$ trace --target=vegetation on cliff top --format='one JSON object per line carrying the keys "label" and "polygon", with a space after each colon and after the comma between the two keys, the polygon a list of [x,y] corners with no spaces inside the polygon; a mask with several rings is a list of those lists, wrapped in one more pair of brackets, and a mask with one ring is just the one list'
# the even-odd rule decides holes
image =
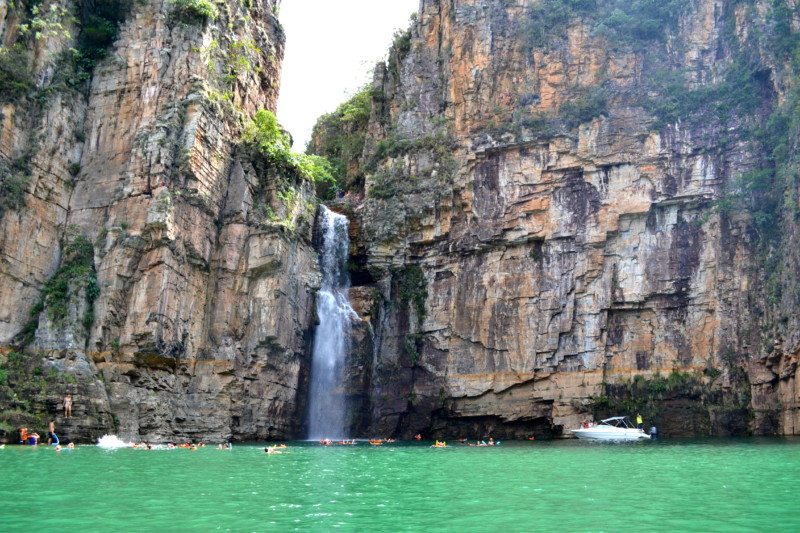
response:
{"label": "vegetation on cliff top", "polygon": [[[243,146],[249,151],[251,158],[259,173],[261,181],[253,211],[253,223],[267,227],[277,227],[293,232],[313,223],[315,204],[304,198],[302,190],[304,181],[319,189],[332,189],[336,182],[333,168],[326,158],[320,156],[296,153],[291,150],[291,136],[281,128],[274,114],[267,110],[259,110],[245,126],[241,139]],[[274,179],[275,190],[271,194],[266,193],[267,183]]]}
{"label": "vegetation on cliff top", "polygon": [[324,157],[293,152],[291,148],[292,144],[291,136],[281,128],[275,116],[271,111],[262,109],[258,111],[245,126],[241,139],[244,145],[252,149],[261,156],[278,172],[286,177],[318,183],[336,183],[331,165]]}
{"label": "vegetation on cliff top", "polygon": [[[365,144],[367,128],[372,108],[372,88],[365,87],[339,106],[334,112],[320,117],[314,127],[312,138],[306,152],[326,157],[331,163],[336,179],[336,190],[349,190],[363,187],[364,174],[360,162]],[[321,191],[320,197],[332,197],[334,191]]]}

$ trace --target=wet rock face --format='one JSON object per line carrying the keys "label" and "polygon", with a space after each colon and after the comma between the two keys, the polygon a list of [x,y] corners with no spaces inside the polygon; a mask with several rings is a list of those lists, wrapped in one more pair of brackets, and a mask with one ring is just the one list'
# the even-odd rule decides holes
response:
{"label": "wet rock face", "polygon": [[[168,2],[135,3],[107,56],[94,70],[87,94],[64,87],[46,93],[41,110],[33,113],[25,101],[3,104],[0,137],[0,161],[13,161],[22,156],[27,142],[35,137],[24,207],[3,213],[0,232],[0,344],[15,343],[38,301],[44,303],[30,350],[50,361],[64,379],[54,385],[60,395],[75,373],[97,385],[76,390],[75,405],[100,404],[84,422],[71,421],[74,438],[96,436],[98,426],[128,439],[260,439],[292,437],[299,431],[315,290],[319,282],[316,254],[311,243],[314,194],[309,184],[294,184],[302,210],[285,214],[277,192],[281,176],[264,174],[237,145],[242,122],[261,108],[275,109],[284,41],[273,0],[220,5],[218,19],[204,21],[179,21]],[[50,320],[53,299],[41,291],[66,260],[62,256],[68,230],[90,239],[95,252],[90,264],[99,290],[86,321],[86,297],[68,292],[66,319]],[[37,42],[36,73],[53,70],[54,57],[74,44],[79,28],[69,27],[69,35],[54,42]],[[19,20],[5,17],[0,35],[10,40]],[[281,219],[280,225],[260,215],[266,205]],[[48,89],[49,78],[43,74],[37,78],[41,89]]]}
{"label": "wet rock face", "polygon": [[[606,385],[679,372],[700,375],[716,399],[665,400],[664,420],[673,434],[681,434],[680,412],[694,410],[686,434],[797,433],[798,397],[794,381],[797,338],[762,358],[758,345],[765,323],[758,315],[759,262],[746,213],[719,212],[716,204],[736,177],[752,169],[761,149],[747,137],[728,143],[726,131],[745,131],[745,118],[731,112],[722,128],[714,119],[657,124],[647,101],[653,77],[664,68],[684,72],[690,82],[703,86],[735,61],[726,27],[738,24],[735,39],[746,39],[747,24],[760,25],[764,20],[747,21],[742,6],[723,9],[715,0],[697,2],[681,16],[670,42],[651,40],[636,46],[612,46],[588,25],[573,21],[546,46],[526,43],[524,22],[536,1],[423,1],[407,46],[397,46],[376,72],[374,104],[364,159],[368,171],[356,250],[375,281],[363,280],[384,295],[375,333],[375,356],[371,384],[371,434],[493,435],[560,435],[590,413],[592,399],[608,393]],[[397,269],[419,264],[427,288],[421,315],[393,291]],[[768,113],[786,87],[782,72],[765,58],[760,112]],[[747,410],[756,413],[754,425],[734,418]],[[602,110],[591,115],[590,102],[601,102]],[[441,155],[446,144],[452,162]]]}

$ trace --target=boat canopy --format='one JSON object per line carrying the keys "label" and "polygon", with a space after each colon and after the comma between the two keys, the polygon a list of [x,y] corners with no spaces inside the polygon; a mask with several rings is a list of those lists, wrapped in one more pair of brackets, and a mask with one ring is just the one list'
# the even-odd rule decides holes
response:
{"label": "boat canopy", "polygon": [[617,427],[622,426],[631,428],[633,427],[627,420],[627,416],[616,416],[618,417],[613,417],[601,420],[601,423]]}

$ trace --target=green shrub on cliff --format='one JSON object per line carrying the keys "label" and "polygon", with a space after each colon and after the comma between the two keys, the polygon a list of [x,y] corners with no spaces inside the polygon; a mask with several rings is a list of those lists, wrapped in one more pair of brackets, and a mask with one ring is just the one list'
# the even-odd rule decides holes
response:
{"label": "green shrub on cliff", "polygon": [[365,145],[367,127],[372,109],[372,89],[366,86],[341,105],[332,113],[322,116],[315,125],[307,153],[326,157],[332,165],[336,179],[336,188],[340,190],[359,188],[363,185],[363,170],[359,164]]}
{"label": "green shrub on cliff", "polygon": [[669,32],[676,29],[680,14],[684,11],[689,3],[684,0],[542,0],[529,8],[523,27],[529,46],[536,48],[552,46],[566,35],[566,29],[573,20],[580,19],[587,23],[594,34],[605,36],[612,45],[624,45],[640,44],[650,41],[664,39]]}
{"label": "green shrub on cliff", "polygon": [[211,0],[171,0],[170,6],[171,14],[175,19],[188,24],[202,24],[208,21],[212,21],[217,19],[219,15],[219,10]]}
{"label": "green shrub on cliff", "polygon": [[0,381],[0,427],[6,427],[12,431],[25,426],[41,431],[46,427],[47,419],[52,416],[52,404],[47,403],[51,396],[60,396],[64,391],[65,375],[59,374],[53,369],[43,369],[44,359],[38,354],[13,351],[8,353],[4,361],[0,362]]}
{"label": "green shrub on cliff", "polygon": [[[772,303],[779,303],[784,296],[795,299],[785,301],[783,306],[790,308],[800,301],[800,290],[792,285],[794,276],[785,274],[794,268],[791,258],[793,231],[787,229],[785,224],[800,218],[797,192],[800,187],[800,157],[797,148],[800,143],[800,31],[793,30],[793,14],[784,0],[773,0],[766,17],[767,27],[763,34],[755,34],[753,42],[739,43],[732,28],[727,38],[734,43],[734,60],[719,83],[685,92],[686,96],[676,97],[684,87],[680,80],[673,85],[671,101],[685,104],[673,106],[666,118],[673,121],[679,118],[690,121],[715,121],[752,145],[753,167],[730,180],[723,195],[715,205],[722,214],[736,211],[749,214],[756,246],[762,259],[767,300]],[[781,62],[775,64],[776,73],[764,67],[758,58],[764,49],[771,50]],[[775,102],[774,79],[785,79],[788,88],[782,101]],[[657,113],[664,108],[656,108],[656,116],[663,120],[664,116]]]}
{"label": "green shrub on cliff", "polygon": [[59,322],[68,317],[68,307],[71,287],[76,287],[84,289],[88,307],[87,316],[83,317],[84,324],[87,328],[91,326],[90,313],[92,313],[92,305],[99,293],[96,274],[94,267],[94,248],[92,242],[83,235],[68,236],[67,243],[63,250],[61,265],[51,279],[47,281],[43,289],[42,293],[50,319]]}
{"label": "green shrub on cliff", "polygon": [[721,81],[693,88],[689,86],[682,71],[666,70],[657,72],[648,80],[653,96],[645,100],[645,106],[657,119],[654,126],[659,128],[667,124],[683,121],[708,123],[712,121],[723,122],[737,116],[746,116],[756,110],[761,101],[760,96],[763,92],[764,79],[765,73],[750,66],[743,61],[738,61],[727,67]]}
{"label": "green shrub on cliff", "polygon": [[92,73],[96,64],[107,56],[109,48],[117,37],[120,25],[126,18],[138,0],[95,0],[94,2],[81,4],[80,16],[77,20],[80,30],[75,48],[65,52],[61,60],[60,70],[56,72],[54,84],[59,80],[69,86],[76,87],[91,79]]}
{"label": "green shrub on cliff", "polygon": [[399,301],[403,306],[411,304],[416,312],[420,325],[424,319],[426,312],[425,304],[428,295],[427,286],[427,282],[422,269],[419,265],[409,265],[401,269],[395,269],[391,270],[393,283],[392,288],[393,301]]}
{"label": "green shrub on cliff", "polygon": [[25,205],[25,196],[27,188],[29,184],[29,178],[23,174],[17,173],[12,173],[8,170],[9,173],[0,181],[0,219],[6,211],[18,210]]}
{"label": "green shrub on cliff", "polygon": [[568,128],[576,128],[581,124],[586,123],[600,116],[607,114],[608,106],[608,101],[605,89],[601,87],[580,88],[575,97],[563,103],[559,109],[559,116],[564,122]]}
{"label": "green shrub on cliff", "polygon": [[309,181],[313,183],[336,183],[333,174],[333,169],[328,161],[323,157],[296,153],[291,150],[291,136],[281,128],[274,114],[270,111],[262,109],[258,111],[245,127],[241,139],[244,145],[249,147],[264,158],[268,164],[281,174],[287,177]]}
{"label": "green shrub on cliff", "polygon": [[15,100],[25,95],[33,89],[34,83],[30,66],[31,54],[21,43],[13,46],[0,46],[0,102],[6,102]]}

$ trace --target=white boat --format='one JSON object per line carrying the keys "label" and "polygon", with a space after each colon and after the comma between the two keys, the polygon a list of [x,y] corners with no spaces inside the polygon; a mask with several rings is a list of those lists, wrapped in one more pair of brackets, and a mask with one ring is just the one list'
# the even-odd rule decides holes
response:
{"label": "white boat", "polygon": [[572,430],[573,435],[580,439],[590,440],[611,441],[629,441],[648,440],[652,437],[641,429],[635,428],[623,415],[602,420],[599,424]]}

